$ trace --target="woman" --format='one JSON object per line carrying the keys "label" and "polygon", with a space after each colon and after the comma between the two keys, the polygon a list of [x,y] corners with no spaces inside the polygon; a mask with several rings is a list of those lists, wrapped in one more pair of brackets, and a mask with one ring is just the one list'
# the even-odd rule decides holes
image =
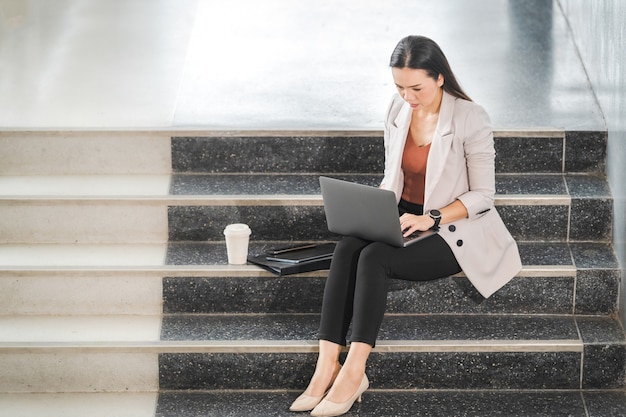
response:
{"label": "woman", "polygon": [[[478,291],[485,297],[489,297],[517,274],[522,267],[516,244],[493,206],[495,190],[495,155],[492,132],[488,117],[483,108],[471,101],[458,84],[443,53],[436,43],[426,37],[410,36],[399,41],[391,57],[390,66],[397,90],[387,111],[384,134],[385,156],[385,171],[381,187],[393,191],[397,196],[401,227],[406,237],[417,230],[438,229],[440,233],[404,248],[397,248],[378,242],[371,242],[352,237],[344,237],[337,245],[325,287],[319,336],[319,354],[314,374],[306,391],[290,406],[292,411],[312,411],[312,416],[336,416],[346,413],[369,385],[365,372],[366,362],[376,340],[386,307],[387,287],[390,278],[414,281],[426,281],[450,276],[462,270]],[[352,322],[349,352],[342,367],[339,363],[339,355]]]}

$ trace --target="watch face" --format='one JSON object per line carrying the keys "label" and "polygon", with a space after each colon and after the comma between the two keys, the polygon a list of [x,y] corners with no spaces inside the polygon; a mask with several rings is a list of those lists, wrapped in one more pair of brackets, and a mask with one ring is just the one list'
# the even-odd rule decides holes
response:
{"label": "watch face", "polygon": [[441,214],[439,210],[434,209],[429,211],[429,215],[432,217],[441,217]]}

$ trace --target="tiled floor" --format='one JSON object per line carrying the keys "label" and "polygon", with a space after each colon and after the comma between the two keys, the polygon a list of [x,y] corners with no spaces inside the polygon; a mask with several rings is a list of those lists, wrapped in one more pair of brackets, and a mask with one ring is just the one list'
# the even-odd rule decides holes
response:
{"label": "tiled floor", "polygon": [[381,129],[383,113],[394,88],[387,64],[391,52],[398,40],[408,34],[424,34],[440,43],[468,94],[488,109],[496,128],[528,128],[547,127],[580,130],[604,129],[603,119],[590,88],[560,8],[551,0],[516,1],[494,0],[466,1],[462,0],[384,1],[325,0],[312,3],[283,0],[266,0],[261,5],[253,0],[220,2],[205,0],[129,0],[124,2],[67,0],[0,1],[0,129],[40,129],[73,128],[102,129]]}
{"label": "tiled floor", "polygon": [[[150,393],[68,394],[0,394],[0,417],[65,417],[92,416],[145,417],[240,416],[297,416],[303,413],[289,413],[284,406],[294,399],[298,393],[280,391],[249,394],[236,393],[165,393],[158,396]],[[363,403],[355,405],[346,416],[435,416],[482,417],[486,416],[533,417],[622,417],[626,411],[626,401],[623,393],[581,393],[574,391],[565,391],[554,393],[528,392],[510,392],[494,395],[487,392],[435,392],[431,391],[400,393],[369,391],[363,397]]]}
{"label": "tiled floor", "polygon": [[[615,417],[623,416],[626,410],[623,393],[582,394],[574,391],[555,392],[550,393],[515,391],[495,394],[487,391],[465,392],[452,391],[446,392],[421,391],[413,392],[380,392],[368,391],[363,396],[363,404],[356,404],[345,417],[356,416],[436,417],[441,416],[470,417],[501,416],[512,417]],[[234,393],[215,395],[200,393],[169,393],[160,396],[156,415],[160,417],[173,416],[181,417],[205,415],[226,416],[297,416],[303,413],[290,413],[280,406],[289,402],[298,394],[276,392],[245,395]]]}

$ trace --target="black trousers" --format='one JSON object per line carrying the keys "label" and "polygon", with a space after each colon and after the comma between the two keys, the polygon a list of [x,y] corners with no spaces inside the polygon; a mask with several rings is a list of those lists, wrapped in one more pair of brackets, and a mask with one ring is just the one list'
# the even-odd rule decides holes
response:
{"label": "black trousers", "polygon": [[[352,322],[351,342],[364,342],[374,347],[386,308],[389,279],[398,279],[412,281],[426,281],[450,276],[462,271],[447,243],[438,234],[403,248],[398,248],[379,242],[373,242],[347,236],[339,241],[334,253],[325,287],[319,333],[319,338],[341,345],[346,345],[346,335]],[[399,205],[399,214],[406,212],[422,214],[422,206],[401,201]]]}

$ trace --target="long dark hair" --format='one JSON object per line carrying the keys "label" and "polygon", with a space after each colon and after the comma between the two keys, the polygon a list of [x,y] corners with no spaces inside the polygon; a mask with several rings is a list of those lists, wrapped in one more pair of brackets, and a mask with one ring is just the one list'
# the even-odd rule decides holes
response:
{"label": "long dark hair", "polygon": [[460,86],[456,79],[444,54],[439,46],[432,40],[423,36],[408,36],[399,41],[391,56],[390,63],[390,67],[395,68],[403,68],[420,69],[426,71],[426,73],[436,81],[441,73],[444,79],[443,90],[455,97],[471,101],[469,97]]}

